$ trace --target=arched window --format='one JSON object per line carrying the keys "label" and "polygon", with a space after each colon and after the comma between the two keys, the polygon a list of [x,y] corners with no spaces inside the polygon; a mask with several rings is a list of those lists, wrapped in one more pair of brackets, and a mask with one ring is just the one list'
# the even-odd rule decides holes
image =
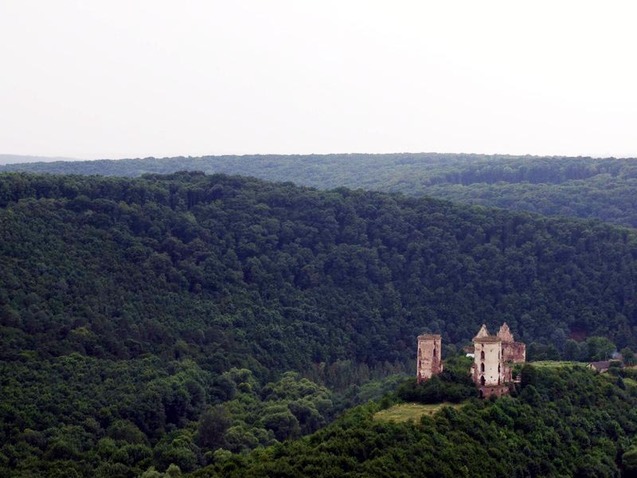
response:
{"label": "arched window", "polygon": [[481,357],[480,355],[481,360],[485,360],[485,352],[483,351],[481,351]]}
{"label": "arched window", "polygon": [[486,382],[485,378],[483,375],[480,380],[481,384],[482,385],[484,386]]}
{"label": "arched window", "polygon": [[433,357],[435,358],[437,355],[437,351],[435,347],[433,350]]}
{"label": "arched window", "polygon": [[484,363],[481,363],[481,372],[484,373],[485,371],[485,367]]}

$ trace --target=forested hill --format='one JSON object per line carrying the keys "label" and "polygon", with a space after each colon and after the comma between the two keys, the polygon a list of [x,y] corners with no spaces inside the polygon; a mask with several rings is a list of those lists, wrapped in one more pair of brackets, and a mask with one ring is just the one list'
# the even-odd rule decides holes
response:
{"label": "forested hill", "polygon": [[424,331],[441,332],[446,345],[464,346],[484,321],[493,329],[505,320],[533,354],[571,354],[589,344],[573,342],[596,335],[609,337],[619,347],[637,345],[635,291],[637,287],[637,232],[596,222],[550,219],[527,214],[460,206],[438,200],[343,189],[324,191],[246,178],[190,173],[134,178],[0,174],[0,475],[66,476],[72,467],[76,476],[134,476],[152,465],[164,468],[175,462],[186,472],[208,462],[207,454],[221,446],[237,452],[315,431],[333,415],[332,391],[401,370],[412,373],[416,336]]}
{"label": "forested hill", "polygon": [[335,423],[311,436],[275,447],[257,451],[239,459],[219,452],[214,463],[194,474],[197,478],[316,477],[387,477],[392,476],[434,478],[479,477],[632,477],[637,471],[637,441],[634,436],[637,425],[637,389],[633,380],[616,375],[596,375],[582,367],[554,370],[525,367],[521,392],[515,398],[505,397],[495,401],[472,400],[458,407],[446,406],[433,415],[426,414],[404,423],[394,423],[379,419],[378,404],[369,404],[351,411]]}
{"label": "forested hill", "polygon": [[0,166],[0,171],[14,170],[66,174],[90,174],[124,176],[137,176],[147,173],[170,173],[180,170],[196,170],[211,173],[241,174],[276,181],[288,181],[324,189],[340,187],[359,188],[419,196],[426,195],[459,202],[534,212],[549,215],[593,218],[637,228],[637,159],[602,159],[586,158],[447,154],[421,153],[375,155],[363,154],[218,156],[139,159],[41,163]]}
{"label": "forested hill", "polygon": [[[374,364],[411,357],[415,335],[425,329],[442,333],[446,342],[459,344],[469,340],[482,323],[498,324],[506,320],[523,341],[550,340],[559,345],[573,333],[607,335],[621,345],[637,343],[632,327],[637,324],[634,296],[637,283],[637,233],[592,222],[550,219],[503,211],[462,207],[439,201],[343,189],[326,192],[235,177],[182,173],[170,176],[151,176],[139,179],[5,175],[0,180],[2,287],[3,317],[42,353],[59,354],[79,326],[90,332],[101,326],[115,334],[99,345],[99,352],[111,356],[151,351],[160,342],[178,338],[195,345],[211,326],[225,358],[232,363],[235,350],[248,351],[264,368],[302,368],[311,363],[347,358]],[[141,337],[150,328],[160,328],[148,337]],[[10,346],[1,348],[5,357],[12,354]]]}

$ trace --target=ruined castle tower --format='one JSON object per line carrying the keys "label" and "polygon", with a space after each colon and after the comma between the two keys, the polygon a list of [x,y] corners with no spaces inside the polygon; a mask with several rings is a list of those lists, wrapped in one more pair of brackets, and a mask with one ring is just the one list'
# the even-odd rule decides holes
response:
{"label": "ruined castle tower", "polygon": [[501,396],[509,393],[508,385],[513,381],[512,373],[514,363],[525,363],[525,343],[515,342],[508,326],[505,322],[501,327],[497,335],[493,336],[489,335],[487,328],[484,324],[473,340],[474,346],[474,363],[472,367],[472,374],[473,380],[483,397],[496,396]]}
{"label": "ruined castle tower", "polygon": [[503,380],[502,367],[503,363],[502,356],[502,339],[498,336],[490,336],[485,324],[483,325],[477,335],[473,338],[474,348],[474,363],[472,373],[474,382],[479,386],[497,386],[502,384]]}
{"label": "ruined castle tower", "polygon": [[497,335],[502,341],[503,359],[505,363],[524,363],[526,360],[526,347],[524,343],[519,342],[515,342],[514,338],[507,324],[505,323],[501,326]]}
{"label": "ruined castle tower", "polygon": [[441,358],[441,336],[436,334],[426,334],[418,336],[417,363],[417,381],[420,383],[431,378],[431,377],[440,373],[443,369]]}

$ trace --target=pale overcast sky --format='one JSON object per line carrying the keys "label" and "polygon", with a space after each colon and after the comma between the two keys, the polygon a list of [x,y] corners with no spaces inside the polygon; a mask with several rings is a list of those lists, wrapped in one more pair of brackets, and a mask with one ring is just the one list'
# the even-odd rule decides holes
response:
{"label": "pale overcast sky", "polygon": [[368,152],[459,152],[552,155],[637,156],[637,28],[634,1],[507,1],[209,0],[0,0],[0,153],[105,158],[218,154]]}

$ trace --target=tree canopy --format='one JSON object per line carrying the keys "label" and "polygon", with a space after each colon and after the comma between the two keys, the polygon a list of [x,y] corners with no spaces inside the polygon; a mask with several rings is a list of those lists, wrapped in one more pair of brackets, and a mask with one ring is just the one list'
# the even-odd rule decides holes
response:
{"label": "tree canopy", "polygon": [[207,173],[239,174],[277,181],[291,181],[298,184],[327,189],[343,187],[402,193],[414,196],[430,196],[462,203],[532,212],[548,215],[597,219],[634,228],[637,224],[637,159],[574,157],[549,157],[471,154],[396,153],[390,154],[273,155],[217,156],[84,161],[61,161],[49,163],[35,163],[0,166],[0,171],[8,170],[68,174],[95,174],[111,176],[138,176],[148,173],[173,173],[180,170],[203,171]]}
{"label": "tree canopy", "polygon": [[11,173],[0,174],[0,471],[4,475],[127,476],[166,471],[172,464],[184,473],[257,448],[282,443],[317,431],[350,405],[376,397],[396,386],[395,374],[413,374],[416,335],[425,332],[441,333],[447,347],[462,348],[484,322],[493,327],[507,321],[518,339],[529,343],[529,356],[602,357],[614,347],[635,349],[637,232],[592,221],[562,219],[458,205],[439,200],[342,188],[328,191],[239,177],[182,172],[133,178],[39,175]]}

